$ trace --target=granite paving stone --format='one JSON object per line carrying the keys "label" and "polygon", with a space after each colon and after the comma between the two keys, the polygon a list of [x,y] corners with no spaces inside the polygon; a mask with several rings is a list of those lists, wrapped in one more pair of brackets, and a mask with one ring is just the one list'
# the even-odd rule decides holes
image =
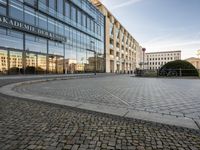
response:
{"label": "granite paving stone", "polygon": [[[13,97],[1,94],[0,95],[0,150],[31,149],[98,149],[122,149],[153,150],[157,149],[190,150],[196,150],[200,149],[200,131],[192,129],[158,123],[123,117],[95,112],[71,107],[36,101]],[[98,103],[102,102],[99,97],[100,97],[106,93],[112,93],[107,97],[112,97],[109,103],[112,105],[126,105],[122,100],[117,101],[115,96],[119,97],[117,91],[120,91],[118,87],[112,85],[113,89],[109,89],[111,85],[105,85],[103,92],[100,90],[100,94],[96,91]],[[123,91],[122,90],[120,99],[124,99],[123,92],[127,95],[126,90],[128,90],[128,96],[125,100],[129,103],[132,99],[129,92],[134,92],[129,89],[134,84],[130,81],[126,81],[127,77],[119,76],[117,78],[122,89],[127,89]],[[166,105],[166,108],[174,109],[171,100],[166,99],[166,104],[162,102],[157,103],[151,98],[149,102],[142,102],[136,101],[136,105],[142,108],[142,106],[148,107],[148,103],[153,102],[152,105]],[[147,83],[151,84],[156,81],[148,81],[141,83],[135,81],[139,89],[142,83],[146,93],[151,86],[154,93],[156,88],[149,85]],[[75,80],[80,83],[75,86],[85,84],[85,91],[91,93],[87,89],[88,86],[84,79],[76,79],[72,80],[68,80],[69,86],[74,84]],[[0,86],[12,83],[32,79],[6,79],[1,81]],[[112,83],[116,81],[114,77],[103,77],[100,79],[96,77],[96,81],[91,78],[91,82],[95,82],[99,84],[98,80],[105,82],[112,79]],[[40,87],[44,87],[48,84],[56,86],[64,84],[65,80],[61,81],[41,83]],[[33,89],[38,92],[36,84],[32,84],[31,86],[24,86],[31,92],[30,87],[34,87]],[[182,104],[187,105],[186,100],[181,100],[181,103],[174,103],[177,107]],[[83,101],[87,100],[92,101],[93,96],[89,95]],[[155,83],[160,87],[161,82],[172,82],[170,81],[162,81],[162,80]],[[192,100],[188,100],[189,106],[191,108],[193,104]],[[79,93],[81,89],[74,91],[75,95]],[[127,84],[122,84],[123,77]],[[150,91],[147,96],[153,97]],[[200,104],[197,101],[195,109]],[[183,88],[184,83],[179,83]],[[53,93],[61,93],[58,88],[58,91]],[[166,94],[160,93],[161,97]],[[186,80],[188,87],[190,83]],[[109,101],[106,98],[103,102]],[[145,99],[140,92],[140,96]],[[188,99],[187,98],[187,94],[183,95]],[[194,86],[199,87],[195,83]],[[169,85],[173,87],[177,85]],[[52,92],[49,96],[53,96]],[[81,100],[80,96],[77,100]],[[55,99],[58,98],[55,94]],[[189,90],[194,92],[196,90]],[[111,100],[115,101],[113,104]],[[174,82],[178,83],[175,79]],[[137,80],[133,78],[132,80]]]}

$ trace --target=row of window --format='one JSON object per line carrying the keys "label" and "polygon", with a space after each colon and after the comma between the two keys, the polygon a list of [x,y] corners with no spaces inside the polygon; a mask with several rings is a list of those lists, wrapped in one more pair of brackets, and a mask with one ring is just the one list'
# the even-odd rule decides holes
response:
{"label": "row of window", "polygon": [[[65,25],[62,23],[51,17],[47,17],[47,16],[40,13],[34,9],[25,5],[23,5],[23,3],[18,0],[10,0],[9,5],[9,16],[13,18],[18,20],[23,21],[29,24],[57,34],[65,36],[64,35],[64,31]],[[70,5],[68,1],[65,2],[66,6],[66,11],[70,11],[67,13],[71,16],[69,16],[72,20],[69,21],[70,24],[73,20],[80,24],[80,31],[84,31],[101,40],[104,40],[104,25],[99,25],[95,22],[92,19],[82,12],[77,10],[74,6]],[[0,14],[6,16],[7,10],[7,1],[5,0],[0,0]],[[29,4],[35,2],[33,1],[25,1],[29,3]],[[68,6],[70,8],[67,8],[67,4]]]}
{"label": "row of window", "polygon": [[152,55],[148,55],[148,57],[154,57],[167,56],[174,56],[172,55],[176,56],[179,56],[181,54],[179,53],[174,53],[168,54],[170,53],[166,54],[162,54]]}
{"label": "row of window", "polygon": [[148,69],[152,70],[156,70],[161,68],[159,67],[151,67]]}
{"label": "row of window", "polygon": [[[97,20],[94,19],[103,15],[99,13],[95,13],[94,18],[93,18],[79,8],[74,5],[73,3],[69,2],[69,0],[48,0],[50,1],[44,0],[38,0],[38,7],[38,8],[46,13],[48,13],[52,16],[58,18],[63,21],[63,20],[68,23],[73,23],[73,25],[77,25],[78,27],[82,27],[81,26],[85,28],[91,32],[101,36],[101,33],[103,36],[103,23],[101,23]],[[34,6],[35,5],[37,5],[37,1],[37,0],[35,0],[36,2],[35,2],[36,4],[33,4],[33,1],[29,0],[23,0],[27,3]],[[85,2],[85,0],[79,2],[81,3],[81,4]]]}
{"label": "row of window", "polygon": [[[124,43],[124,42],[131,47],[132,47],[133,44],[130,42],[133,41],[129,39],[132,38],[129,36],[131,35],[129,35],[125,37],[124,33],[121,33],[119,29],[117,27],[116,32],[115,36],[116,34],[116,39],[119,40],[120,38],[120,32],[121,34],[121,38],[123,45]],[[111,39],[114,38],[114,26],[111,22],[110,27],[110,33]],[[126,42],[125,40],[126,37]],[[119,42],[118,40],[117,42]]]}
{"label": "row of window", "polygon": [[176,58],[170,57],[166,57],[168,58],[165,57],[163,58],[148,58],[146,59],[151,61],[158,60],[174,60]]}
{"label": "row of window", "polygon": [[[38,71],[46,72],[47,63],[48,64],[49,72],[56,73],[63,73],[63,66],[66,66],[65,71],[69,72],[67,73],[84,72],[89,71],[94,72],[94,63],[96,60],[95,53],[92,51],[72,46],[74,45],[65,44],[49,40],[39,37],[28,34],[25,34],[25,38],[23,38],[23,34],[19,32],[12,30],[0,28],[0,56],[2,51],[4,53],[0,58],[0,73],[6,74],[6,73],[18,70],[18,74],[21,69],[23,65],[22,60],[26,58],[26,66],[29,68],[24,68],[30,72],[35,72],[28,69],[35,69],[38,67],[40,67]],[[98,72],[104,72],[104,57],[103,53],[97,53],[97,62]],[[24,51],[27,57],[22,56]],[[44,60],[48,58],[48,63]],[[11,59],[7,59],[8,55]],[[8,61],[10,61],[10,65],[8,65]],[[6,50],[9,50],[9,54],[8,53]],[[6,56],[3,55],[7,52]],[[67,65],[63,65],[64,62]],[[40,62],[35,62],[40,60]],[[25,45],[25,48],[22,46]]]}
{"label": "row of window", "polygon": [[[50,55],[46,55],[28,52],[23,53],[22,51],[6,50],[0,49],[0,75],[3,74],[35,74],[56,73],[79,73],[94,72],[95,70],[98,72],[104,72],[104,64],[103,62],[104,60],[98,57],[97,61],[94,60],[94,53],[88,52],[89,51],[79,52],[77,55],[79,56],[75,59],[64,59],[64,58],[60,56]],[[96,65],[96,70],[95,68]]]}
{"label": "row of window", "polygon": [[[77,50],[84,50],[97,51],[99,55],[100,54],[103,55],[104,53],[104,51],[102,47],[102,43],[98,44],[98,41],[93,42],[93,43],[89,40],[92,40],[88,37],[84,38],[80,35],[76,33],[75,33],[71,35],[73,38],[69,45],[69,43],[64,44],[62,43],[50,40],[36,36],[28,34],[25,34],[25,50],[35,52],[47,54],[47,46],[48,48],[48,53],[51,54],[57,55],[64,56],[64,46],[65,48],[65,49],[69,47],[70,50],[75,51],[69,53],[76,53]],[[16,49],[19,50],[23,50],[23,33],[16,31],[3,28],[0,28],[0,35],[1,33],[0,40],[0,46],[6,48]]]}
{"label": "row of window", "polygon": [[163,65],[167,63],[168,62],[150,62],[147,64],[152,65]]}

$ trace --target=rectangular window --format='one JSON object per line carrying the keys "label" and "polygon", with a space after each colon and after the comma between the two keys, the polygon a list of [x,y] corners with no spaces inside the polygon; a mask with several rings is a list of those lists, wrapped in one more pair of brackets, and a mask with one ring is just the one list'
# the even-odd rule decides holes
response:
{"label": "rectangular window", "polygon": [[47,0],[38,0],[38,5],[39,9],[45,12],[49,11],[48,10],[48,6],[47,8],[48,5]]}
{"label": "rectangular window", "polygon": [[63,0],[57,0],[57,12],[63,15]]}
{"label": "rectangular window", "polygon": [[70,18],[70,5],[68,1],[66,1],[65,4],[65,16],[69,18]]}
{"label": "rectangular window", "polygon": [[2,47],[15,49],[22,50],[23,50],[23,34],[19,32],[11,30],[7,30],[3,28],[0,28],[0,35],[1,33],[0,40],[0,44]]}
{"label": "rectangular window", "polygon": [[55,21],[53,19],[49,18],[48,19],[48,31],[53,32],[54,34],[55,30]]}
{"label": "rectangular window", "polygon": [[81,17],[81,12],[79,11],[77,11],[77,22],[81,25],[82,20]]}
{"label": "rectangular window", "polygon": [[53,9],[54,11],[56,7],[56,1],[54,0],[49,0],[49,7]]}
{"label": "rectangular window", "polygon": [[4,50],[0,50],[0,75],[5,74],[9,73],[8,72],[8,51]]}
{"label": "rectangular window", "polygon": [[71,9],[71,19],[76,22],[76,8],[72,6]]}
{"label": "rectangular window", "polygon": [[0,0],[0,5],[2,5],[6,6],[7,4],[7,0]]}
{"label": "rectangular window", "polygon": [[2,15],[6,15],[6,7],[0,5],[0,14]]}
{"label": "rectangular window", "polygon": [[95,32],[94,31],[94,22],[95,21],[91,20],[91,31]]}
{"label": "rectangular window", "polygon": [[23,7],[22,3],[16,0],[11,0],[9,6],[9,14],[12,18],[23,21]]}
{"label": "rectangular window", "polygon": [[90,18],[87,17],[87,29],[89,29],[90,31],[91,25]]}
{"label": "rectangular window", "polygon": [[24,0],[25,3],[27,3],[32,6],[36,7],[37,5],[37,0]]}
{"label": "rectangular window", "polygon": [[86,15],[84,14],[82,14],[82,24],[85,28],[86,26]]}
{"label": "rectangular window", "polygon": [[49,54],[57,55],[64,56],[64,45],[60,43],[52,41],[49,41]]}
{"label": "rectangular window", "polygon": [[25,39],[25,49],[27,52],[31,51],[33,52],[37,52],[47,54],[47,40],[42,38],[26,34]]}
{"label": "rectangular window", "polygon": [[24,9],[25,7],[24,15],[26,24],[27,23],[33,25],[35,25],[35,20],[36,18],[35,11],[29,7],[25,6]]}
{"label": "rectangular window", "polygon": [[43,29],[47,30],[47,17],[41,14],[38,14],[38,27]]}

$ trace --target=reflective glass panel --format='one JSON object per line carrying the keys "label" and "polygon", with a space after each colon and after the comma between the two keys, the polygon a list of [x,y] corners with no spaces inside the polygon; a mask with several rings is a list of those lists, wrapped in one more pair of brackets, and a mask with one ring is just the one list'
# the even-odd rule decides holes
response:
{"label": "reflective glass panel", "polygon": [[5,74],[9,73],[8,72],[8,52],[5,50],[0,50],[0,75]]}
{"label": "reflective glass panel", "polygon": [[23,35],[19,32],[12,31],[4,29],[5,28],[0,28],[0,35],[1,33],[0,40],[0,46],[7,48],[12,48],[16,49],[23,50]]}
{"label": "reflective glass panel", "polygon": [[69,18],[70,18],[70,6],[68,1],[66,1],[65,4],[65,16]]}
{"label": "reflective glass panel", "polygon": [[38,59],[37,63],[38,61],[37,72],[39,74],[45,74],[46,72],[47,67],[46,60],[47,62],[46,58],[47,59],[45,55],[38,55],[37,61]]}
{"label": "reflective glass panel", "polygon": [[6,7],[0,5],[0,14],[2,15],[6,15]]}
{"label": "reflective glass panel", "polygon": [[37,60],[37,55],[33,53],[26,53],[26,64],[25,73],[28,74],[36,74]]}
{"label": "reflective glass panel", "polygon": [[76,22],[76,8],[72,6],[71,9],[71,19]]}
{"label": "reflective glass panel", "polygon": [[24,10],[25,14],[24,12],[25,22],[32,25],[35,25],[35,20],[36,18],[35,11],[29,7],[25,6],[24,9],[25,7],[25,12]]}
{"label": "reflective glass panel", "polygon": [[49,72],[50,73],[56,73],[56,56],[52,55],[51,54],[48,58]]}
{"label": "reflective glass panel", "polygon": [[23,73],[22,66],[22,52],[10,51],[10,66],[9,73],[12,74],[22,74]]}
{"label": "reflective glass panel", "polygon": [[64,45],[61,43],[56,42],[52,41],[49,41],[49,54],[60,55],[60,56],[64,56]]}
{"label": "reflective glass panel", "polygon": [[47,40],[42,38],[26,34],[25,39],[25,50],[28,51],[38,52],[42,53],[47,54]]}
{"label": "reflective glass panel", "polygon": [[23,7],[22,3],[16,0],[10,0],[9,7],[9,14],[12,18],[23,21]]}
{"label": "reflective glass panel", "polygon": [[62,74],[63,72],[63,59],[64,61],[63,57],[57,57],[57,73]]}

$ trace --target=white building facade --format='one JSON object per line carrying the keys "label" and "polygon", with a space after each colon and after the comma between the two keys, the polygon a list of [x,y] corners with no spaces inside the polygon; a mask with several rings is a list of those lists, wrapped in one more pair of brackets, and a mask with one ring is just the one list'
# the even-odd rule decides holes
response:
{"label": "white building facade", "polygon": [[179,50],[175,51],[168,51],[158,52],[154,52],[146,53],[146,64],[147,64],[145,68],[149,70],[156,70],[161,68],[162,66],[171,61],[180,60],[181,60],[181,51]]}

